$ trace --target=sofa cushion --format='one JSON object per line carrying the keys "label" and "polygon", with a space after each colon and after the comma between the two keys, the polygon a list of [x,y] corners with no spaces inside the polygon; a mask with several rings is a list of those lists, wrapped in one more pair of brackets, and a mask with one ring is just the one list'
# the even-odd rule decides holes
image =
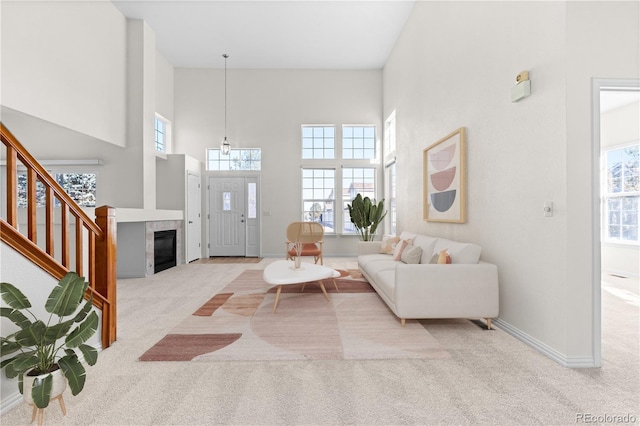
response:
{"label": "sofa cushion", "polygon": [[421,260],[421,256],[423,251],[420,246],[410,245],[404,249],[401,255],[401,261],[407,264],[419,264]]}
{"label": "sofa cushion", "polygon": [[396,265],[400,263],[389,259],[390,260],[384,260],[374,261],[367,264],[366,267],[363,267],[364,271],[371,277],[374,278],[380,271],[387,270],[395,271]]}
{"label": "sofa cushion", "polygon": [[472,243],[462,243],[440,238],[435,245],[434,252],[439,253],[446,248],[451,258],[451,262],[454,264],[475,264],[479,262],[482,249],[480,246]]}
{"label": "sofa cushion", "polygon": [[366,268],[370,262],[385,261],[393,261],[391,255],[385,254],[366,254],[358,256],[358,263],[361,268]]}
{"label": "sofa cushion", "polygon": [[386,269],[381,271],[374,275],[374,278],[376,283],[377,289],[381,291],[384,295],[388,299],[395,303],[394,297],[395,277],[395,269]]}
{"label": "sofa cushion", "polygon": [[407,231],[403,231],[399,236],[401,240],[414,240],[418,234],[412,233]]}
{"label": "sofa cushion", "polygon": [[420,263],[425,264],[429,263],[431,257],[434,252],[435,246],[439,238],[436,238],[424,235],[416,235],[413,241],[413,246],[420,246],[422,249],[422,254],[421,258]]}

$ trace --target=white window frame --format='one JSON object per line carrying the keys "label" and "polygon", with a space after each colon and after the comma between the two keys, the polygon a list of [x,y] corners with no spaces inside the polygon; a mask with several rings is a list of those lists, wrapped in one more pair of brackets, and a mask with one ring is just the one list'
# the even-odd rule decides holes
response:
{"label": "white window frame", "polygon": [[[377,154],[376,145],[376,125],[357,125],[350,124],[342,126],[342,137],[341,141],[342,145],[342,160],[368,160],[372,161],[376,159]],[[373,131],[373,135],[368,135],[369,131]],[[368,151],[371,155],[366,155]]]}
{"label": "white window frame", "polygon": [[[355,229],[353,229],[348,211],[347,204],[350,204],[357,194],[358,193],[362,194],[362,197],[368,197],[373,201],[378,201],[376,196],[378,189],[377,179],[378,171],[378,166],[342,166],[342,183],[340,187],[342,190],[342,209],[343,213],[342,230],[342,234],[348,235],[357,233]],[[348,173],[351,170],[362,170],[363,174],[362,181],[357,182],[367,184],[368,177],[364,176],[364,171],[369,170],[372,172],[372,176],[370,177],[373,187],[370,191],[363,188],[355,189],[351,187],[356,179],[353,175]],[[351,182],[350,186],[347,188],[347,180]]]}
{"label": "white window frame", "polygon": [[387,216],[389,225],[389,234],[395,235],[397,231],[397,216],[396,193],[396,161],[395,158],[385,165],[386,181],[386,188],[385,205],[388,212]]}
{"label": "white window frame", "polygon": [[[640,198],[640,190],[630,191],[624,189],[625,169],[622,169],[622,189],[617,192],[609,192],[609,173],[607,161],[607,157],[609,153],[634,147],[640,147],[640,141],[635,141],[632,143],[610,147],[601,150],[601,201],[602,211],[601,238],[604,243],[609,243],[625,245],[640,245],[640,229],[638,215],[638,211],[632,212],[636,217],[636,240],[629,240],[620,238],[610,237],[609,229],[610,221],[609,201],[629,197],[636,197]],[[636,173],[638,173],[638,168],[636,168]],[[640,204],[640,200],[638,200],[637,204]],[[622,216],[620,220],[622,223]]]}
{"label": "white window frame", "polygon": [[396,150],[396,111],[394,110],[385,121],[384,140],[384,145],[385,155],[392,155]]}
{"label": "white window frame", "polygon": [[[323,124],[312,125],[308,124],[301,126],[301,148],[302,152],[301,157],[304,160],[335,160],[337,149],[336,146],[336,139],[335,125]],[[323,155],[315,155],[320,153]]]}
{"label": "white window frame", "polygon": [[[337,216],[336,213],[336,169],[328,167],[301,167],[302,196],[302,220],[322,223],[326,233],[335,233]],[[314,206],[318,204],[324,206],[322,213],[313,211],[309,206]],[[327,180],[331,180],[333,188],[329,185],[325,185]],[[331,222],[332,226],[326,224]],[[332,177],[327,175],[332,173]]]}
{"label": "white window frame", "polygon": [[222,154],[220,148],[208,148],[206,151],[206,171],[222,171],[229,172],[240,171],[244,172],[249,171],[261,171],[261,161],[262,157],[261,148],[232,148],[227,155]]}
{"label": "white window frame", "polygon": [[[374,189],[373,195],[368,193],[362,195],[377,199],[377,195],[382,192],[378,183],[381,171],[379,141],[377,140],[378,130],[377,125],[367,124],[321,124],[310,125],[306,124],[301,126],[301,166],[302,170],[315,169],[325,169],[335,170],[333,183],[334,193],[332,197],[333,207],[331,214],[333,222],[333,228],[325,225],[325,234],[342,235],[358,235],[354,230],[345,230],[345,225],[350,223],[350,217],[345,205],[353,200],[348,192],[343,186],[345,170],[354,169],[373,169],[374,181],[373,179]],[[374,135],[374,158],[343,158],[343,129],[348,127],[373,128]],[[305,158],[304,149],[311,149],[309,140],[304,141],[304,129],[309,127],[314,128],[322,127],[334,129],[334,138],[326,148],[323,143],[313,145],[314,148],[332,150],[336,158],[319,158],[328,156],[323,153],[315,158]],[[310,198],[305,195],[305,185],[301,174],[301,220],[305,221],[317,218],[305,208],[305,203],[310,203]],[[340,132],[336,133],[335,128],[341,128]]]}
{"label": "white window frame", "polygon": [[[167,154],[171,153],[171,131],[172,129],[171,122],[156,112],[154,123],[154,147],[156,152],[162,154]],[[164,127],[164,131],[159,131],[158,126],[160,122]],[[159,142],[159,135],[162,135],[164,140]]]}

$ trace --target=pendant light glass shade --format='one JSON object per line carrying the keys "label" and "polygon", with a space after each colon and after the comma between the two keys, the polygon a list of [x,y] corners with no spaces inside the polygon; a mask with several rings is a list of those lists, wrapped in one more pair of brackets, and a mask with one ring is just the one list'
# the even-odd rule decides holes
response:
{"label": "pendant light glass shade", "polygon": [[224,138],[221,144],[221,153],[224,155],[229,155],[231,147],[226,135],[227,135],[227,58],[230,56],[227,54],[222,54],[225,61],[224,76],[224,134]]}
{"label": "pendant light glass shade", "polygon": [[224,155],[229,155],[230,151],[230,144],[226,136],[225,136],[221,144],[221,153]]}

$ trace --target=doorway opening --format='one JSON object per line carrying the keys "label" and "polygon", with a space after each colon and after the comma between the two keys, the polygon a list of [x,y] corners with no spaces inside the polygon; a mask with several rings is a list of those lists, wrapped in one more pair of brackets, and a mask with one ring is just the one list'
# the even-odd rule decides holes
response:
{"label": "doorway opening", "polygon": [[638,175],[638,147],[640,137],[640,80],[593,79],[593,104],[594,200],[593,211],[595,236],[600,237],[594,245],[593,261],[593,296],[594,322],[593,327],[594,361],[597,366],[602,366],[602,341],[608,341],[608,333],[621,327],[635,327],[638,322],[624,320],[629,315],[633,316],[639,303],[638,288],[638,260],[639,255],[638,232],[638,210],[640,192]]}

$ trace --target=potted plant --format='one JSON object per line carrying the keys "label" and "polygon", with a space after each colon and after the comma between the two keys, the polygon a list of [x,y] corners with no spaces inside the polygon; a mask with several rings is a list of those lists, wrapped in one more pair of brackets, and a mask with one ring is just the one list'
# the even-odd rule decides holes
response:
{"label": "potted plant", "polygon": [[96,332],[98,325],[98,315],[93,311],[91,298],[80,307],[89,284],[74,272],[69,272],[59,281],[50,294],[45,304],[45,310],[50,314],[47,320],[39,319],[29,310],[32,306],[27,297],[13,285],[5,282],[0,283],[0,294],[7,307],[0,307],[0,316],[7,318],[19,327],[18,331],[0,339],[0,355],[3,359],[0,365],[8,378],[18,377],[19,390],[23,395],[25,401],[41,409],[47,407],[50,400],[62,394],[68,384],[73,395],[77,395],[85,387],[86,371],[78,356],[82,355],[88,365],[95,365],[98,355],[97,349],[84,343]]}
{"label": "potted plant", "polygon": [[384,198],[377,205],[374,199],[373,201],[368,197],[363,197],[359,192],[351,204],[347,204],[351,220],[355,227],[359,237],[363,241],[373,241],[378,225],[386,215],[386,211],[384,211]]}

